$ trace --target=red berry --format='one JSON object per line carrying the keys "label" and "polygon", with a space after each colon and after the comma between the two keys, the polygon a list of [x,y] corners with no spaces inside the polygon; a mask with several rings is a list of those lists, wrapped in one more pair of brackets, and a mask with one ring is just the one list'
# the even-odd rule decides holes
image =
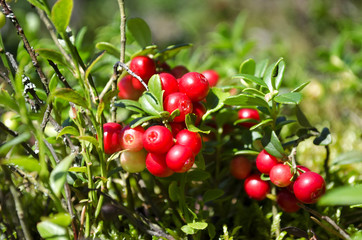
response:
{"label": "red berry", "polygon": [[169,168],[175,172],[181,173],[184,172],[188,171],[193,165],[195,160],[194,155],[190,147],[176,144],[168,152],[166,156],[166,163]]}
{"label": "red berry", "polygon": [[182,65],[178,65],[171,69],[171,73],[176,79],[180,78],[185,74],[189,72],[187,68],[186,67]]}
{"label": "red berry", "polygon": [[209,86],[212,87],[216,85],[219,79],[219,75],[216,71],[212,70],[205,70],[207,71],[203,71],[202,73],[207,79],[209,83]]}
{"label": "red berry", "polygon": [[121,99],[125,99],[136,100],[141,96],[143,91],[138,90],[133,87],[132,82],[132,76],[128,75],[124,77],[118,82],[118,91],[119,89],[118,97]]}
{"label": "red berry", "polygon": [[256,159],[256,166],[257,168],[261,173],[268,174],[273,167],[278,164],[278,159],[275,157],[271,155],[264,149],[258,155]]}
{"label": "red berry", "polygon": [[317,173],[309,171],[309,172],[302,173],[296,180],[293,187],[294,193],[297,199],[302,202],[308,204],[314,203],[325,193],[326,185],[324,180],[322,176]]}
{"label": "red berry", "polygon": [[[310,169],[306,167],[301,165],[297,165],[297,170],[299,174],[299,175],[303,173],[302,171],[307,172],[311,171]],[[291,192],[293,193],[294,182],[291,183],[291,184],[287,186],[287,189]]]}
{"label": "red berry", "polygon": [[144,170],[146,166],[145,162],[146,160],[146,154],[147,154],[145,150],[135,152],[135,151],[123,151],[120,157],[120,161],[122,168],[126,171],[131,173],[140,172]]}
{"label": "red berry", "polygon": [[166,155],[164,154],[162,154],[148,153],[146,159],[146,167],[151,174],[158,177],[167,177],[173,174],[173,171],[169,168],[167,167],[166,162]]}
{"label": "red berry", "polygon": [[177,80],[176,79],[172,74],[168,73],[161,73],[159,74],[161,82],[162,90],[164,90],[163,96],[164,98],[170,94],[179,91],[178,84]]}
{"label": "red berry", "polygon": [[170,124],[172,133],[175,138],[176,136],[180,131],[185,129],[186,127],[185,123],[179,122],[171,122]]}
{"label": "red berry", "polygon": [[243,122],[239,124],[245,127],[248,128],[249,128],[257,124],[252,120],[260,121],[260,117],[258,111],[255,109],[243,108],[244,109],[240,109],[238,112],[239,119],[249,119],[253,121],[254,122]]}
{"label": "red berry", "polygon": [[289,213],[298,211],[301,208],[296,204],[299,203],[299,202],[294,195],[288,191],[284,189],[277,194],[277,202],[280,208],[285,212],[289,212]]}
{"label": "red berry", "polygon": [[[149,78],[156,73],[156,66],[153,60],[150,58],[146,56],[137,56],[132,59],[130,65],[130,70],[134,72],[137,75],[146,83],[148,83]],[[132,77],[132,83],[134,88],[138,90],[145,90],[144,86],[141,84],[137,78]]]}
{"label": "red berry", "polygon": [[270,186],[269,186],[268,182],[261,180],[260,176],[256,174],[254,174],[245,179],[244,188],[248,196],[251,198],[259,201],[265,199],[270,190]]}
{"label": "red berry", "polygon": [[291,167],[290,169],[289,165],[281,164],[281,163],[276,165],[271,169],[269,174],[271,182],[277,186],[280,187],[285,187],[292,183],[290,179],[294,176],[293,175],[291,172]]}
{"label": "red berry", "polygon": [[183,145],[191,148],[191,149],[195,156],[199,153],[202,147],[202,141],[201,137],[199,133],[190,131],[186,129],[182,130],[176,135],[176,144]]}
{"label": "red berry", "polygon": [[112,154],[114,153],[122,150],[121,143],[121,135],[122,127],[120,124],[111,122],[109,123],[105,123],[103,126],[104,137],[103,138],[104,148],[104,152],[107,154]]}
{"label": "red berry", "polygon": [[176,93],[172,93],[165,98],[164,103],[164,109],[170,113],[171,114],[174,110],[179,109],[180,113],[180,115],[174,118],[174,122],[184,122],[187,114],[192,113],[193,107],[192,101],[190,99],[185,93],[177,92]]}
{"label": "red berry", "polygon": [[121,143],[122,149],[126,149],[132,151],[141,151],[139,150],[143,149],[143,135],[145,131],[143,127],[139,126],[132,128],[128,125],[125,127],[124,127],[121,133],[121,138],[122,136]]}
{"label": "red berry", "polygon": [[200,101],[204,99],[207,95],[209,91],[209,83],[205,76],[199,73],[195,72],[189,72],[182,76],[182,77],[179,81],[179,91],[184,93],[193,101]]}
{"label": "red berry", "polygon": [[230,164],[230,170],[232,175],[236,178],[242,180],[240,179],[245,179],[250,173],[252,169],[252,163],[246,157],[242,156],[234,156]]}
{"label": "red berry", "polygon": [[145,149],[149,152],[157,153],[159,154],[163,154],[165,153],[174,145],[173,138],[172,134],[170,130],[163,126],[152,126],[147,129],[143,135],[143,145]]}
{"label": "red berry", "polygon": [[199,124],[201,121],[203,116],[206,112],[207,111],[206,108],[202,102],[193,102],[193,112],[196,116],[195,125],[199,125]]}

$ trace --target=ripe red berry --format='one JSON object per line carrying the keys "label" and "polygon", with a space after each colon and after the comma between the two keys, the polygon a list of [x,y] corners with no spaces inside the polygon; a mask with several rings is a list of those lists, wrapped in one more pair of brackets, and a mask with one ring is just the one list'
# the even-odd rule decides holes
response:
{"label": "ripe red berry", "polygon": [[301,208],[296,204],[299,202],[294,195],[288,191],[284,189],[277,194],[277,203],[281,209],[285,212],[289,212],[289,213],[298,211]]}
{"label": "ripe red berry", "polygon": [[109,123],[105,123],[103,126],[104,137],[103,138],[104,148],[104,152],[107,154],[112,154],[114,153],[122,150],[121,143],[121,135],[122,127],[120,124],[111,122]]}
{"label": "ripe red berry", "polygon": [[177,144],[176,144],[169,150],[166,156],[166,163],[169,168],[175,172],[181,173],[184,172],[188,171],[193,165],[195,160],[194,155],[192,151],[189,147]]}
{"label": "ripe red berry", "polygon": [[170,94],[179,91],[178,84],[177,80],[176,79],[172,74],[168,73],[161,73],[159,74],[161,82],[162,90],[164,90],[163,97],[164,98]]}
{"label": "ripe red berry", "polygon": [[173,173],[173,171],[169,168],[167,167],[166,162],[166,155],[164,154],[162,154],[148,153],[146,159],[146,167],[151,174],[158,177],[167,177],[172,175]]}
{"label": "ripe red berry", "polygon": [[201,121],[203,116],[206,112],[207,110],[203,103],[201,102],[193,102],[193,112],[196,116],[195,124],[197,127]]}
{"label": "ripe red berry", "polygon": [[242,180],[240,179],[245,179],[250,173],[252,169],[252,163],[246,157],[238,155],[240,156],[235,156],[230,163],[230,170],[232,175],[236,178]]}
{"label": "ripe red berry", "polygon": [[253,174],[246,178],[245,182],[244,183],[244,188],[248,196],[251,198],[259,201],[265,199],[270,190],[270,186],[269,186],[268,182],[262,180],[258,174]]}
{"label": "ripe red berry", "polygon": [[187,68],[186,67],[182,65],[178,65],[171,69],[171,73],[176,79],[180,78],[185,74],[189,72]]}
{"label": "ripe red berry", "polygon": [[[137,56],[132,59],[130,65],[130,70],[134,72],[137,75],[146,83],[148,83],[149,78],[156,73],[156,66],[153,60],[150,58],[146,56]],[[145,90],[144,86],[141,84],[137,78],[132,77],[132,83],[134,88],[138,90]]]}
{"label": "ripe red berry", "polygon": [[128,75],[124,77],[118,82],[118,91],[119,89],[118,97],[121,99],[125,99],[136,100],[141,96],[143,91],[138,90],[133,87],[132,82],[132,76]]}
{"label": "ripe red berry", "polygon": [[164,109],[170,113],[171,114],[174,110],[179,109],[180,113],[180,115],[174,118],[174,122],[184,122],[187,114],[192,113],[193,109],[193,105],[191,100],[190,99],[185,93],[177,92],[176,93],[172,93],[165,98],[164,103]]}
{"label": "ripe red berry", "polygon": [[202,73],[207,79],[209,83],[209,86],[212,87],[216,85],[219,79],[219,74],[214,70],[205,70],[207,71],[203,71]]}
{"label": "ripe red berry", "polygon": [[[297,165],[297,170],[299,174],[299,175],[303,173],[303,172],[307,172],[311,171],[310,169],[306,167],[301,165]],[[287,186],[287,189],[291,192],[293,193],[294,192],[293,188],[294,186],[294,182],[291,183],[291,184]]]}
{"label": "ripe red berry", "polygon": [[193,101],[200,101],[204,99],[207,95],[209,91],[209,83],[205,76],[199,73],[195,72],[189,72],[182,76],[182,77],[179,81],[179,91],[184,93]]}
{"label": "ripe red berry", "polygon": [[202,147],[202,141],[201,137],[199,133],[190,131],[186,129],[182,130],[176,135],[176,144],[183,145],[191,148],[191,149],[195,156],[199,153]]}
{"label": "ripe red berry", "polygon": [[140,172],[144,170],[146,166],[145,162],[146,160],[146,151],[142,149],[141,151],[136,151],[138,152],[132,151],[123,151],[120,157],[120,162],[123,169],[128,172],[133,173]]}
{"label": "ripe red berry", "polygon": [[256,159],[256,166],[257,168],[261,173],[268,174],[273,167],[278,164],[278,159],[275,157],[271,155],[264,149],[258,155]]}
{"label": "ripe red berry", "polygon": [[297,199],[302,202],[308,204],[314,203],[325,193],[326,185],[324,180],[322,176],[317,173],[309,171],[309,172],[302,173],[296,180],[293,187],[294,193]]}
{"label": "ripe red berry", "polygon": [[132,128],[128,125],[122,129],[121,136],[122,137],[121,142],[122,149],[124,149],[132,151],[140,151],[142,148],[143,150],[143,135],[145,131],[143,127],[139,126]]}
{"label": "ripe red berry", "polygon": [[150,127],[144,132],[143,137],[143,145],[145,149],[149,152],[157,153],[159,154],[163,154],[165,153],[174,145],[173,138],[171,131],[165,127],[157,125],[158,126],[152,126]]}
{"label": "ripe red berry", "polygon": [[243,122],[239,124],[243,126],[249,128],[257,124],[257,123],[253,121],[260,121],[260,117],[258,111],[255,109],[243,108],[238,111],[238,115],[239,119],[249,119],[253,122]]}
{"label": "ripe red berry", "polygon": [[186,127],[185,123],[181,122],[171,122],[170,124],[172,133],[175,138],[176,136],[180,131],[185,129]]}
{"label": "ripe red berry", "polygon": [[291,169],[288,165],[280,163],[276,165],[271,169],[269,174],[271,182],[277,186],[280,187],[285,187],[291,184],[291,180],[290,180],[293,176],[292,172],[291,174]]}

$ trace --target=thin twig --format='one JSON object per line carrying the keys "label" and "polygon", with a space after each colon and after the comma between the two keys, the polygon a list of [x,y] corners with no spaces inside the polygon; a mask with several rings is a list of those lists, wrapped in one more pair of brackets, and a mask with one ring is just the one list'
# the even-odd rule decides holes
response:
{"label": "thin twig", "polygon": [[48,59],[48,62],[52,67],[57,75],[59,80],[63,83],[66,88],[68,88],[72,89],[72,88],[67,81],[63,75],[60,71],[57,65],[57,64],[52,61]]}
{"label": "thin twig", "polygon": [[330,177],[329,170],[329,165],[330,149],[328,145],[326,147],[325,145],[326,152],[326,156],[324,162],[324,169],[326,176],[326,181],[328,182]]}
{"label": "thin twig", "polygon": [[131,70],[129,68],[127,65],[121,62],[117,62],[115,66],[117,66],[117,69],[118,71],[123,70],[118,68],[123,68],[125,70],[132,76],[135,78],[145,87],[146,91],[149,91],[149,89],[146,83],[136,74]]}

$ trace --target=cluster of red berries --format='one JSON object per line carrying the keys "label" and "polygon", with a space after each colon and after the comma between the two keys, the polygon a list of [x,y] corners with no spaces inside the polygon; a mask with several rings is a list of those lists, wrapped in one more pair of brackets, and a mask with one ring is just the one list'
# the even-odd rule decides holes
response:
{"label": "cluster of red berries", "polygon": [[[299,202],[309,204],[315,203],[325,192],[326,185],[322,176],[317,173],[311,171],[306,167],[297,165],[297,176],[294,182],[293,180],[293,171],[288,162],[283,162],[270,154],[264,149],[257,156],[255,163],[258,173],[252,173],[253,163],[243,156],[236,156],[232,159],[230,167],[232,175],[238,179],[245,179],[244,186],[244,190],[250,198],[257,200],[264,200],[270,191],[270,183],[261,179],[261,174],[269,176],[270,180],[279,190],[277,194],[277,204],[286,212],[295,212],[301,207],[297,206]],[[239,119],[250,119],[259,121],[260,119],[257,109],[241,109],[239,112]],[[253,122],[242,122],[241,124],[245,127],[249,128],[257,123]]]}
{"label": "cluster of red berries", "polygon": [[[163,125],[152,125],[145,130],[141,125],[131,129],[128,125],[123,128],[120,124],[114,123],[106,123],[104,126],[104,147],[105,153],[110,154],[123,150],[120,157],[121,165],[127,172],[139,172],[147,168],[150,173],[159,177],[166,177],[171,175],[175,172],[181,173],[189,170],[193,165],[195,161],[195,157],[200,151],[202,147],[202,140],[199,133],[190,131],[186,129],[185,121],[186,115],[192,113],[196,115],[196,119],[195,124],[198,125],[206,111],[205,105],[203,104],[211,86],[213,86],[217,83],[219,76],[215,71],[211,70],[206,71],[202,74],[197,72],[190,72],[183,66],[177,66],[172,69],[165,63],[158,64],[152,59],[146,56],[139,56],[132,59],[130,63],[130,70],[140,77],[147,84],[152,75],[159,74],[161,85],[163,91],[163,106],[165,111],[171,113],[178,109],[180,113],[169,124],[169,129]],[[127,75],[119,81],[118,86],[119,92],[118,96],[122,99],[126,99],[137,100],[142,94],[145,89],[138,79],[130,75]]]}

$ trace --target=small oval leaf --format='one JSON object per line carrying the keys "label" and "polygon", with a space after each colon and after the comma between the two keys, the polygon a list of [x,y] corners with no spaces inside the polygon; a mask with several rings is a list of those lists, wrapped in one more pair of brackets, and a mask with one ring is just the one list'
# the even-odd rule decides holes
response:
{"label": "small oval leaf", "polygon": [[58,32],[63,33],[64,33],[69,23],[71,17],[73,6],[73,0],[58,0],[54,5],[51,12],[51,19],[54,25]]}

